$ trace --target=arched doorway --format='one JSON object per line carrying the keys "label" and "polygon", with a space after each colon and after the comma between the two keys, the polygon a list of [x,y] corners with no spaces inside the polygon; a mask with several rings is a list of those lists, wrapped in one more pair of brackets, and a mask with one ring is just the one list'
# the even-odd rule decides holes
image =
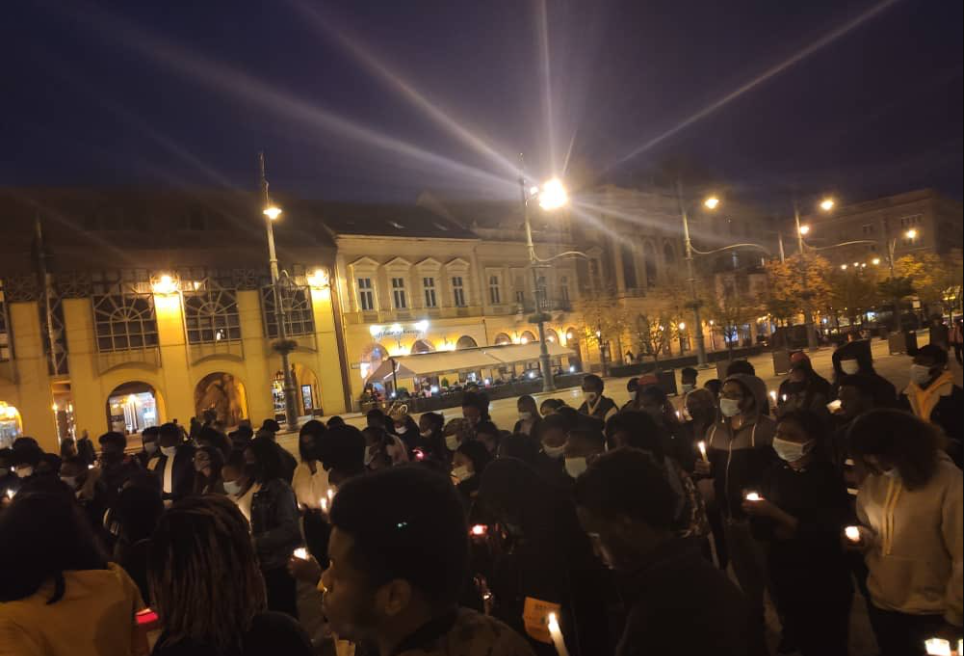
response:
{"label": "arched doorway", "polygon": [[457,341],[456,346],[456,350],[461,350],[465,349],[476,348],[478,345],[475,339],[466,335],[462,335]]}
{"label": "arched doorway", "polygon": [[140,381],[132,381],[118,386],[109,394],[106,405],[107,418],[109,430],[128,434],[141,433],[145,428],[160,425],[160,414],[157,393],[151,385]]}
{"label": "arched doorway", "polygon": [[522,332],[520,336],[520,344],[526,344],[536,342],[537,340],[534,334],[530,331],[527,330]]}
{"label": "arched doorway", "polygon": [[299,363],[295,363],[291,365],[296,391],[297,405],[300,416],[323,415],[322,402],[320,396],[320,386],[316,375],[313,370]]}
{"label": "arched doorway", "polygon": [[363,380],[367,380],[371,373],[375,371],[388,357],[388,350],[380,344],[376,343],[372,343],[362,349],[360,360],[360,375]]}
{"label": "arched doorway", "polygon": [[8,448],[12,446],[14,440],[22,435],[22,420],[19,412],[17,408],[4,402],[0,401],[0,448]]}
{"label": "arched doorway", "polygon": [[494,341],[494,345],[499,346],[513,343],[512,342],[511,337],[505,333],[500,333],[495,336]]}
{"label": "arched doorway", "polygon": [[199,381],[195,388],[194,397],[196,416],[200,418],[209,417],[220,423],[226,428],[235,427],[239,425],[242,419],[247,418],[247,410],[246,393],[243,383],[231,374],[223,372],[214,372],[207,375]]}
{"label": "arched doorway", "polygon": [[555,343],[559,343],[559,338],[557,332],[553,329],[547,327],[546,331],[546,339],[549,344]]}
{"label": "arched doorway", "polygon": [[431,343],[426,340],[422,339],[417,339],[413,344],[411,351],[412,354],[418,354],[434,352],[436,349]]}

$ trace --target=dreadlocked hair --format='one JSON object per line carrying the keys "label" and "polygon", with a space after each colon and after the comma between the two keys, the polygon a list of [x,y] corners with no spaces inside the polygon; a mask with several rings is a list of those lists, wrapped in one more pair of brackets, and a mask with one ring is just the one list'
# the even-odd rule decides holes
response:
{"label": "dreadlocked hair", "polygon": [[187,639],[207,645],[220,653],[239,649],[241,637],[250,629],[254,617],[266,610],[266,593],[263,579],[253,551],[248,523],[235,504],[224,497],[210,495],[184,499],[176,504],[163,515],[152,538],[148,558],[148,580],[155,608],[172,644]]}

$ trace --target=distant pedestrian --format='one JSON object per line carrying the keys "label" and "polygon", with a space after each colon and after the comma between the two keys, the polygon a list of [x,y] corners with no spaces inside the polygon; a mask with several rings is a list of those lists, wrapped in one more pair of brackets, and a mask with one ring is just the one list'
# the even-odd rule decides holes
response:
{"label": "distant pedestrian", "polygon": [[577,411],[581,414],[592,417],[604,423],[611,416],[620,410],[613,400],[603,395],[604,385],[603,379],[594,374],[588,374],[583,378],[582,387],[584,401]]}
{"label": "distant pedestrian", "polygon": [[173,423],[167,423],[159,427],[158,442],[160,454],[148,462],[148,469],[154,472],[160,484],[165,504],[169,506],[175,501],[188,496],[193,490],[195,471],[193,462],[194,454],[194,447],[184,441],[182,432],[179,426]]}
{"label": "distant pedestrian", "polygon": [[948,369],[948,352],[934,344],[922,346],[914,356],[910,371],[910,380],[900,397],[900,405],[910,410],[918,417],[940,427],[949,441],[948,450],[959,466],[962,462],[962,442],[964,442],[964,390],[955,384],[953,375]]}

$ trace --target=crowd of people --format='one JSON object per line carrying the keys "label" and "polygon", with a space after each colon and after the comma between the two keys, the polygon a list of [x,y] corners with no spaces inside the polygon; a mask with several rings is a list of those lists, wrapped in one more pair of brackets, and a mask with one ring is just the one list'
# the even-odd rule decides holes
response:
{"label": "crowd of people", "polygon": [[[778,651],[813,656],[846,656],[854,595],[863,596],[882,656],[917,656],[929,637],[959,640],[962,630],[962,393],[948,370],[948,351],[934,343],[915,353],[907,387],[900,391],[875,372],[866,343],[852,342],[834,352],[832,380],[819,376],[805,353],[794,354],[788,378],[772,393],[746,360],[731,363],[726,378],[698,384],[698,370],[684,369],[682,393],[675,403],[652,375],[631,380],[632,399],[621,408],[605,394],[604,380],[592,373],[583,378],[584,402],[576,409],[557,399],[518,398],[518,420],[509,432],[494,425],[485,393],[467,390],[457,419],[429,412],[414,419],[403,405],[368,412],[363,430],[337,417],[300,426],[296,458],[278,443],[279,423],[267,419],[256,432],[247,424],[228,434],[213,422],[170,423],[143,431],[140,452],[129,453],[125,434],[64,442],[60,455],[47,453],[25,436],[0,453],[0,655],[24,656],[228,656],[333,654],[363,656],[618,656],[705,654],[756,656],[770,653],[764,615],[768,597],[783,627]],[[313,603],[325,625],[310,637],[298,618],[303,603]]]}

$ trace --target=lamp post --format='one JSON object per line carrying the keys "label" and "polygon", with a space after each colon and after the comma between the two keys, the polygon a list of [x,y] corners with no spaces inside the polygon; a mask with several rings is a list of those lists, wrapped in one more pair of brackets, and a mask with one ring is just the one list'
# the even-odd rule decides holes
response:
{"label": "lamp post", "polygon": [[[798,243],[798,251],[801,257],[802,269],[802,277],[804,309],[805,328],[807,335],[808,351],[816,351],[818,347],[816,333],[814,329],[813,314],[811,302],[812,296],[808,288],[808,266],[806,255],[807,246],[804,239],[810,230],[810,226],[801,224],[798,204],[794,198],[793,205],[794,217]],[[836,202],[830,197],[823,199],[819,204],[819,208],[826,213],[832,211]]]}
{"label": "lamp post", "polygon": [[[677,179],[677,197],[680,210],[684,234],[685,257],[687,266],[687,273],[694,319],[694,334],[696,343],[698,367],[705,369],[708,365],[700,310],[701,302],[698,296],[694,262],[694,250],[691,240],[688,222],[688,215],[683,196],[682,183]],[[720,200],[715,196],[710,196],[704,200],[704,206],[710,210],[714,210],[719,206]]]}
{"label": "lamp post", "polygon": [[529,201],[533,198],[538,198],[540,207],[547,211],[559,209],[568,203],[568,194],[559,179],[552,179],[541,186],[528,189],[520,155],[520,175],[519,179],[529,264],[533,274],[536,305],[535,314],[540,344],[540,364],[543,380],[543,392],[555,391],[554,379],[552,373],[545,328],[545,322],[548,316],[548,304],[545,287],[539,277],[539,268],[547,266],[546,261],[539,260],[535,251],[529,214]]}
{"label": "lamp post", "polygon": [[273,222],[277,220],[283,212],[280,208],[271,204],[265,172],[265,163],[264,152],[259,152],[259,167],[263,206],[262,212],[265,218],[270,274],[278,331],[278,339],[273,346],[281,356],[283,377],[285,408],[285,420],[289,430],[297,429],[297,418],[296,391],[289,361],[289,353],[295,347],[287,335],[287,313],[283,303],[279,287],[280,276],[273,231]]}

